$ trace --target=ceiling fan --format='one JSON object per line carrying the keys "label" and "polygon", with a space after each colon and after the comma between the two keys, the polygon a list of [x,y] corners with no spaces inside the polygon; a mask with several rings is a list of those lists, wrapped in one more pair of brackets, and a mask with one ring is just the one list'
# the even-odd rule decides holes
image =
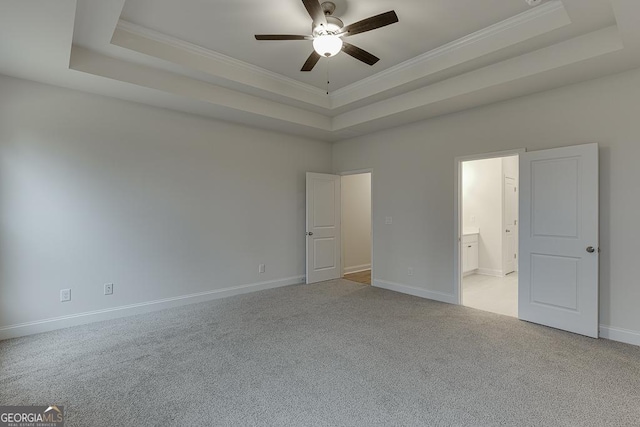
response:
{"label": "ceiling fan", "polygon": [[376,29],[398,22],[398,18],[394,10],[368,18],[346,26],[339,18],[333,16],[336,5],[330,1],[321,3],[317,0],[301,0],[312,19],[312,35],[255,35],[256,40],[312,40],[314,50],[303,65],[301,71],[311,71],[322,56],[331,57],[342,51],[351,56],[369,65],[373,65],[378,62],[379,58],[364,50],[342,40],[342,38]]}

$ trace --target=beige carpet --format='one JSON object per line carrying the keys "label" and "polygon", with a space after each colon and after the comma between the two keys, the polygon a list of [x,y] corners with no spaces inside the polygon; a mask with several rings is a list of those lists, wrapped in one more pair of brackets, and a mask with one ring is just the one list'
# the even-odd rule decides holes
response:
{"label": "beige carpet", "polygon": [[0,403],[5,404],[63,404],[68,415],[66,426],[545,426],[637,426],[640,419],[640,348],[605,340],[595,340],[473,309],[439,303],[342,280],[318,284],[293,286],[0,342]]}

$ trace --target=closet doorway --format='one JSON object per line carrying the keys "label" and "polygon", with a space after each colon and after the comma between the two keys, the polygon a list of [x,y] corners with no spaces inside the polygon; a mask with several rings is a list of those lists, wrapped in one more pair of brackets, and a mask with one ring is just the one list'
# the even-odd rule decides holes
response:
{"label": "closet doorway", "polygon": [[371,184],[372,174],[369,170],[356,172],[341,174],[341,207],[342,239],[342,274],[345,279],[364,284],[372,285],[372,211]]}

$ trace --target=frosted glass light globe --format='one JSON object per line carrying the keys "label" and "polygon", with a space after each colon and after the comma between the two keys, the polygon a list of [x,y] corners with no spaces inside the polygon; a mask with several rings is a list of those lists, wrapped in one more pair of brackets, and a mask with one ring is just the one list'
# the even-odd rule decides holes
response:
{"label": "frosted glass light globe", "polygon": [[343,43],[340,37],[333,35],[321,35],[316,37],[313,41],[313,46],[315,51],[322,56],[331,57],[335,55],[341,51]]}

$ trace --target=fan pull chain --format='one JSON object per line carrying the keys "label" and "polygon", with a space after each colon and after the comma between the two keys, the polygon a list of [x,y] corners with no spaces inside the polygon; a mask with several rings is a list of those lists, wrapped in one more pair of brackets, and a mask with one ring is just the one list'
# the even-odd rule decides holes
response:
{"label": "fan pull chain", "polygon": [[331,59],[327,58],[326,75],[327,85],[327,89],[326,94],[329,95],[329,87],[330,83],[329,78],[329,66],[330,60]]}

